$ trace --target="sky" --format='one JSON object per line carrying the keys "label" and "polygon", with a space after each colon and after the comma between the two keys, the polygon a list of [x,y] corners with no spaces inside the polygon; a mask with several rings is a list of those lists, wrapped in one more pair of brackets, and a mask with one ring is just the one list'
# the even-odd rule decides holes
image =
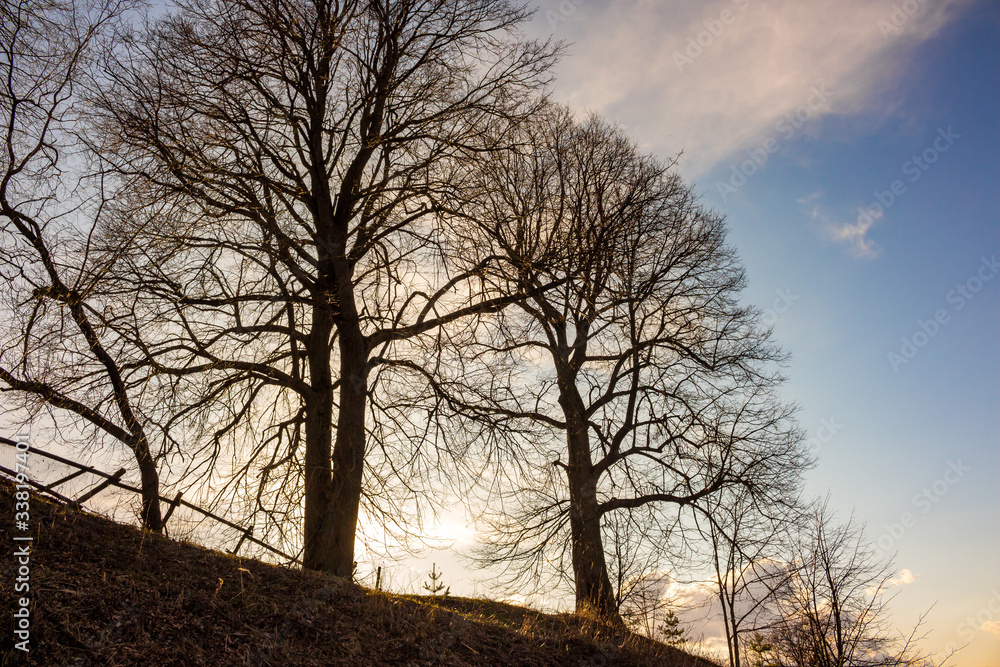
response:
{"label": "sky", "polygon": [[553,97],[582,112],[595,111],[619,123],[645,151],[668,157],[681,153],[680,170],[708,205],[727,216],[731,239],[748,269],[747,301],[763,307],[779,342],[793,354],[783,395],[801,406],[800,420],[820,461],[806,477],[810,495],[826,495],[842,519],[851,514],[867,523],[869,537],[900,569],[892,616],[899,627],[911,627],[925,611],[926,648],[935,651],[968,644],[952,662],[965,667],[1000,666],[1000,296],[1000,162],[1000,3],[984,1],[792,0],[543,0],[527,34],[568,41],[570,49],[557,69]]}
{"label": "sky", "polygon": [[[680,170],[711,207],[724,214],[750,280],[745,300],[763,308],[779,342],[792,353],[784,397],[801,405],[800,420],[820,461],[807,476],[808,494],[829,495],[832,509],[867,523],[870,540],[898,567],[892,618],[901,629],[911,627],[926,611],[924,648],[940,653],[967,644],[951,663],[967,667],[1000,666],[1000,266],[1000,2],[978,0],[536,0],[537,14],[525,29],[527,36],[565,40],[569,49],[556,70],[553,97],[582,113],[597,112],[620,124],[644,150],[667,158],[681,153]],[[445,515],[432,532],[453,547],[404,561],[387,573],[392,588],[417,590],[433,560],[456,594],[487,594],[490,583],[465,568],[456,554],[474,542],[474,532],[459,511]],[[703,623],[692,629],[710,636],[715,626]]]}

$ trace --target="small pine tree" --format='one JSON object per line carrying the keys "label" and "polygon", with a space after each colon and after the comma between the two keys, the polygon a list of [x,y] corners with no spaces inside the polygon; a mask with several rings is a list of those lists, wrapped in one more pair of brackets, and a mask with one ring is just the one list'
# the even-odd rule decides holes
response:
{"label": "small pine tree", "polygon": [[751,641],[747,649],[749,661],[751,667],[777,667],[781,664],[776,662],[769,656],[775,648],[759,633],[754,633]]}
{"label": "small pine tree", "polygon": [[686,635],[686,630],[680,626],[680,621],[673,610],[667,610],[664,620],[658,628],[659,639],[665,644],[676,647],[682,645],[687,641]]}
{"label": "small pine tree", "polygon": [[436,571],[436,563],[432,563],[432,570],[428,575],[429,581],[423,584],[423,588],[432,596],[436,596],[440,593],[442,597],[447,597],[450,593],[450,586],[446,586],[442,581],[443,573]]}

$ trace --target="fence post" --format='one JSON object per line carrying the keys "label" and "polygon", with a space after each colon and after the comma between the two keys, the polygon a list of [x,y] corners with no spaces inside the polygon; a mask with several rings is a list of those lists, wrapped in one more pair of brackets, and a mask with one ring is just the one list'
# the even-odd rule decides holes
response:
{"label": "fence post", "polygon": [[174,499],[170,503],[166,512],[162,520],[162,523],[164,527],[174,511],[179,504],[183,493],[179,490]]}
{"label": "fence post", "polygon": [[253,527],[251,526],[246,529],[237,544],[235,548],[230,551],[230,553],[235,555],[243,544],[243,542],[251,536],[253,531]]}
{"label": "fence post", "polygon": [[117,482],[123,477],[126,472],[125,468],[121,468],[116,473],[99,484],[90,491],[81,496],[74,501],[77,506],[90,499],[111,485]]}

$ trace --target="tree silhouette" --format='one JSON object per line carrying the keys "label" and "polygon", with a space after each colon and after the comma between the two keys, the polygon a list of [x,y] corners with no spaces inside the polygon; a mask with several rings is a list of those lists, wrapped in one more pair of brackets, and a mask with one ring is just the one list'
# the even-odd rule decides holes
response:
{"label": "tree silhouette", "polygon": [[[180,0],[174,13],[153,23],[149,31],[122,42],[106,73],[110,83],[98,103],[107,132],[107,157],[142,196],[134,217],[158,255],[135,260],[143,270],[134,280],[160,315],[172,323],[171,336],[147,353],[155,373],[192,379],[199,374],[207,413],[224,404],[231,417],[213,430],[212,460],[219,456],[218,434],[255,434],[253,416],[271,410],[269,439],[253,444],[250,460],[264,459],[260,489],[295,498],[282,481],[303,479],[304,511],[304,566],[351,577],[358,518],[366,483],[371,483],[369,508],[387,519],[398,513],[388,503],[384,476],[365,465],[384,450],[385,475],[392,476],[411,454],[391,451],[392,445],[427,436],[421,425],[371,400],[373,379],[393,387],[407,367],[393,362],[411,357],[407,341],[466,316],[501,308],[513,299],[479,290],[480,267],[454,254],[433,195],[449,187],[450,163],[468,152],[498,149],[481,141],[485,129],[516,122],[532,111],[531,95],[543,81],[554,52],[549,46],[513,40],[510,32],[529,14],[508,2],[465,0],[452,2],[289,0]],[[367,429],[384,427],[397,431],[370,448]],[[418,496],[403,482],[404,504]]]}
{"label": "tree silhouette", "polygon": [[484,223],[493,238],[478,245],[492,252],[497,246],[507,255],[506,291],[530,295],[462,341],[466,363],[434,386],[458,414],[491,424],[494,461],[507,452],[516,462],[500,487],[495,538],[483,561],[511,566],[517,576],[552,562],[573,581],[578,610],[617,620],[617,602],[607,569],[604,530],[612,515],[643,517],[649,543],[665,542],[678,510],[727,488],[741,486],[779,495],[794,492],[804,459],[792,409],[776,397],[782,353],[772,342],[756,311],[737,304],[745,277],[732,249],[726,245],[723,218],[703,208],[670,164],[642,155],[620,131],[595,118],[578,124],[564,110],[554,109],[524,130],[522,151],[486,156],[474,165],[466,214]]}
{"label": "tree silhouette", "polygon": [[151,434],[157,420],[158,402],[150,399],[156,381],[133,365],[143,352],[114,331],[115,304],[102,293],[105,277],[118,269],[117,257],[132,243],[129,238],[107,247],[94,240],[113,215],[111,199],[100,174],[87,173],[89,155],[76,132],[80,125],[80,84],[88,77],[97,44],[112,31],[125,9],[122,3],[99,0],[77,3],[40,3],[23,1],[0,4],[3,40],[0,55],[0,122],[3,128],[0,167],[0,274],[5,282],[5,326],[0,343],[0,391],[18,395],[33,414],[45,405],[75,417],[77,423],[115,438],[130,449],[140,476],[142,526],[160,532],[159,475]]}

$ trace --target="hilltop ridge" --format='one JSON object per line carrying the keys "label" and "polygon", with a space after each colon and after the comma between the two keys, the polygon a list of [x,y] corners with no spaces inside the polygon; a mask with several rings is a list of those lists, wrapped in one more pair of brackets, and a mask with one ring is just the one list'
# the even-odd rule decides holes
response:
{"label": "hilltop ridge", "polygon": [[[284,568],[179,542],[31,495],[31,523],[34,546],[30,560],[30,654],[14,649],[9,623],[4,633],[1,664],[198,666],[247,665],[350,665],[378,667],[394,665],[606,665],[676,667],[712,667],[712,663],[642,637],[605,628],[570,614],[548,614],[489,600],[403,596],[373,591],[333,576]],[[16,607],[20,594],[13,590],[17,567],[8,542],[0,568],[0,597],[6,614]],[[0,535],[14,536],[14,490],[8,481],[0,481]]]}

